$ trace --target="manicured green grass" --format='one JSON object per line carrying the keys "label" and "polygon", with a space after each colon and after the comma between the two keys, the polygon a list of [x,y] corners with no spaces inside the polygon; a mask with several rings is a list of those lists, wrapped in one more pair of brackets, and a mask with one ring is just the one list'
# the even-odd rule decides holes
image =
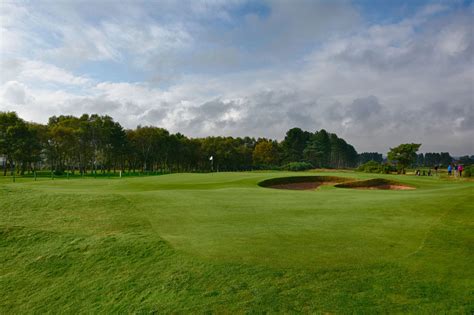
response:
{"label": "manicured green grass", "polygon": [[[263,188],[256,184],[265,179],[296,175],[282,172],[254,172],[250,173],[181,174],[117,179],[93,178],[62,180],[18,178],[14,184],[8,177],[0,180],[0,313],[41,313],[45,312],[74,313],[149,312],[170,313],[206,312],[225,313],[299,312],[360,313],[388,312],[433,313],[471,313],[474,309],[474,182],[425,177],[367,174],[347,172],[326,172],[319,175],[348,177],[356,179],[386,178],[418,188],[414,190],[398,191],[342,189],[326,186],[316,191],[292,191]],[[318,175],[312,171],[303,175]]]}

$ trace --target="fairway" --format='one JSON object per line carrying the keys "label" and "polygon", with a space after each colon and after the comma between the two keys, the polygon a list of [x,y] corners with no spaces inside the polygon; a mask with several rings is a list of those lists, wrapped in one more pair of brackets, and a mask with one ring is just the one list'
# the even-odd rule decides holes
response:
{"label": "fairway", "polygon": [[366,313],[383,312],[439,313],[448,312],[471,313],[474,309],[474,232],[474,181],[422,177],[356,173],[357,172],[303,172],[305,176],[334,176],[357,180],[384,178],[415,188],[410,190],[371,190],[339,188],[327,184],[314,190],[286,190],[261,187],[257,183],[267,179],[296,175],[289,172],[257,172],[186,174],[106,179],[80,179],[62,180],[19,178],[15,184],[5,177],[0,179],[0,313],[48,312],[71,313],[152,312],[201,313],[292,312]]}

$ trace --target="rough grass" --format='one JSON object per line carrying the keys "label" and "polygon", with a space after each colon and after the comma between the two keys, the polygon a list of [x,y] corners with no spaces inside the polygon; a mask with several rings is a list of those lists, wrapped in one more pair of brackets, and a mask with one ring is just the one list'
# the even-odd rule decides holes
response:
{"label": "rough grass", "polygon": [[[266,312],[349,313],[471,313],[474,309],[474,273],[472,268],[474,236],[474,182],[447,180],[431,177],[376,175],[418,188],[411,191],[358,190],[329,188],[317,192],[273,190],[260,187],[256,184],[268,178],[291,176],[291,173],[255,173],[181,174],[142,178],[50,180],[17,179],[16,184],[0,178],[0,313],[145,313],[261,313]],[[321,173],[320,175],[370,180],[371,174],[346,173]]]}

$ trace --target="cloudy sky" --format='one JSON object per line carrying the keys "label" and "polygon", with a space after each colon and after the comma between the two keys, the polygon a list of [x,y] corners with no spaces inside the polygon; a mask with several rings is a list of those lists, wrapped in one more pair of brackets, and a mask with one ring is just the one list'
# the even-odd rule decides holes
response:
{"label": "cloudy sky", "polygon": [[139,125],[155,125],[193,137],[216,135],[267,137],[282,139],[289,128],[296,127],[311,131],[324,128],[343,137],[359,151],[387,151],[389,147],[405,142],[422,142],[422,151],[448,151],[455,155],[474,154],[474,8],[472,1],[450,1],[442,2],[403,0],[399,1],[248,1],[242,0],[108,1],[20,1],[0,0],[0,110],[15,111],[26,120],[45,122],[50,115],[92,113],[109,114],[129,129]]}

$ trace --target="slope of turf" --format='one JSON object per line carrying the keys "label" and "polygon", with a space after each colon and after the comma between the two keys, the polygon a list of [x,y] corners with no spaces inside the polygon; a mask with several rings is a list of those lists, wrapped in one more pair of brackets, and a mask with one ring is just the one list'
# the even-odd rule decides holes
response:
{"label": "slope of turf", "polygon": [[[183,174],[121,179],[38,180],[20,179],[15,183],[0,179],[0,313],[13,313],[57,311],[62,312],[265,312],[414,312],[418,313],[461,312],[468,313],[473,310],[474,273],[471,265],[474,260],[474,182],[452,181],[432,177],[384,176],[417,188],[411,191],[384,191],[339,189],[331,187],[316,191],[291,191],[267,189],[256,185],[265,179],[295,175],[281,172],[260,173]],[[318,175],[345,177],[362,180],[376,177],[369,174],[345,173],[326,173]]]}

